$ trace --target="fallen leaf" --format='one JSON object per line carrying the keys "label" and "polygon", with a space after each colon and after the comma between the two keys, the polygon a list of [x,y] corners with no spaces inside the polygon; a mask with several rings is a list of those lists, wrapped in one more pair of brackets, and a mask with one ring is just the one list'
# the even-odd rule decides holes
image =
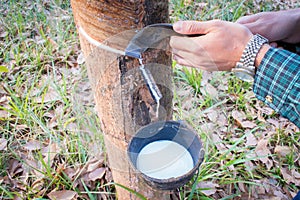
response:
{"label": "fallen leaf", "polygon": [[256,147],[255,151],[257,155],[257,156],[261,157],[258,159],[261,160],[265,165],[266,163],[267,168],[269,169],[271,168],[273,164],[272,160],[271,160],[267,157],[272,154],[271,153],[267,145],[268,145],[268,141],[267,139],[263,139],[259,141]]}
{"label": "fallen leaf", "polygon": [[[255,165],[250,161],[246,161],[245,164],[247,170],[251,170],[251,171],[255,169]],[[247,159],[251,159],[256,156],[255,153],[247,153],[246,156]]]}
{"label": "fallen leaf", "polygon": [[102,167],[102,168],[95,169],[94,171],[90,172],[88,176],[89,180],[96,181],[94,180],[100,179],[104,176],[105,172],[105,168]]}
{"label": "fallen leaf", "polygon": [[288,200],[289,198],[281,191],[276,190],[278,191],[273,191],[273,194],[277,196],[275,197],[274,197],[270,200]]}
{"label": "fallen leaf", "polygon": [[99,158],[101,159],[97,158],[93,158],[95,159],[90,160],[88,164],[87,165],[87,172],[89,172],[93,171],[98,168],[102,166],[104,162],[104,158]]}
{"label": "fallen leaf", "polygon": [[42,148],[42,144],[38,141],[35,140],[31,141],[30,141],[26,143],[23,147],[28,150],[30,151],[34,151]]}
{"label": "fallen leaf", "polygon": [[291,153],[291,149],[287,146],[276,146],[274,152],[283,157],[284,157]]}
{"label": "fallen leaf", "polygon": [[[282,200],[282,197],[271,197],[271,198],[268,199],[270,200]],[[280,192],[278,192],[273,195],[279,195],[280,194],[282,196],[281,194],[283,193]]]}
{"label": "fallen leaf", "polygon": [[16,130],[20,130],[18,131],[24,130],[28,128],[28,126],[24,124],[20,124],[22,125],[16,125]]}
{"label": "fallen leaf", "polygon": [[207,118],[208,117],[210,121],[215,122],[217,121],[218,117],[218,112],[216,110],[212,110],[207,114]]}
{"label": "fallen leaf", "polygon": [[243,121],[246,119],[246,116],[244,112],[236,110],[233,110],[232,112],[232,116],[237,123],[239,127],[240,126],[241,126]]}
{"label": "fallen leaf", "polygon": [[111,170],[107,167],[106,170],[105,178],[107,182],[112,182],[113,180],[113,178]]}
{"label": "fallen leaf", "polygon": [[[0,103],[2,104],[7,102],[8,100],[8,96],[5,95],[0,98]],[[0,90],[0,94],[2,93],[6,93],[5,92],[4,90]],[[0,89],[2,89],[1,87]]]}
{"label": "fallen leaf", "polygon": [[206,71],[202,71],[202,75],[201,86],[205,86],[209,81],[210,80],[213,78],[213,72]]}
{"label": "fallen leaf", "polygon": [[[36,103],[45,103],[50,102],[57,101],[61,100],[61,96],[58,91],[58,90],[53,87],[55,86],[49,86],[46,92],[44,91],[42,95],[39,93],[41,93],[40,88],[35,88],[31,95],[34,96],[34,99]],[[46,80],[41,81],[40,84],[43,84],[45,82],[49,82],[49,80],[47,80],[51,78],[43,78]]]}
{"label": "fallen leaf", "polygon": [[246,115],[243,111],[233,110],[232,112],[232,116],[234,119],[238,119],[240,121],[244,121],[242,120],[246,119]]}
{"label": "fallen leaf", "polygon": [[194,107],[194,103],[192,102],[194,102],[194,98],[190,96],[186,96],[188,97],[184,98],[184,100],[182,104],[182,109],[185,110],[189,111]]}
{"label": "fallen leaf", "polygon": [[200,2],[202,3],[194,3],[194,5],[200,8],[205,8],[206,7],[208,3],[204,3]]}
{"label": "fallen leaf", "polygon": [[0,38],[3,38],[7,36],[8,34],[9,33],[5,31],[0,33]]}
{"label": "fallen leaf", "polygon": [[274,111],[272,108],[268,107],[264,107],[260,109],[264,115],[265,114],[267,115],[271,115],[275,112]]}
{"label": "fallen leaf", "polygon": [[9,162],[9,173],[11,177],[13,177],[17,174],[23,171],[24,170],[21,163],[20,162],[20,161],[13,159],[12,158]]}
{"label": "fallen leaf", "polygon": [[267,122],[271,123],[273,125],[277,128],[279,128],[279,124],[278,120],[277,120],[270,118],[271,119],[267,119]]}
{"label": "fallen leaf", "polygon": [[64,126],[65,126],[64,129],[75,132],[78,131],[79,131],[77,123],[73,122],[69,122],[71,123],[65,123]]}
{"label": "fallen leaf", "polygon": [[256,124],[250,121],[244,121],[242,122],[241,123],[241,127],[244,128],[250,128],[251,129],[257,126]]}
{"label": "fallen leaf", "polygon": [[225,145],[222,143],[223,141],[217,134],[213,133],[211,137],[212,137],[212,140],[215,145],[219,151],[223,151],[227,149]]}
{"label": "fallen leaf", "polygon": [[288,184],[293,183],[297,184],[295,185],[300,185],[300,180],[295,178],[290,170],[286,168],[281,167],[280,170],[282,175],[284,179]]}
{"label": "fallen leaf", "polygon": [[22,200],[22,198],[18,196],[21,194],[19,194],[14,196],[14,200]]}
{"label": "fallen leaf", "polygon": [[200,90],[201,92],[201,93],[209,96],[214,99],[218,97],[219,94],[216,88],[209,83],[206,83],[203,87],[202,86]]}
{"label": "fallen leaf", "polygon": [[47,196],[52,200],[71,200],[76,198],[77,194],[76,192],[68,190],[64,190],[60,191],[54,191],[50,192]]}
{"label": "fallen leaf", "polygon": [[69,167],[65,169],[64,172],[70,179],[70,180],[74,180],[73,179],[80,169],[78,168],[77,167],[77,171],[73,168],[71,167]]}
{"label": "fallen leaf", "polygon": [[[264,117],[262,116],[262,112],[260,110],[256,111],[257,113],[257,117],[258,121],[263,122],[265,123],[266,121]],[[253,114],[252,113],[252,115],[253,115]]]}
{"label": "fallen leaf", "polygon": [[266,193],[265,188],[264,186],[255,186],[255,190],[252,191],[255,192],[257,194],[265,194]]}
{"label": "fallen leaf", "polygon": [[217,190],[217,187],[219,187],[219,185],[215,183],[207,181],[202,181],[197,184],[197,189],[200,189],[202,193],[208,196],[211,195],[215,194]]}
{"label": "fallen leaf", "polygon": [[293,176],[297,179],[300,179],[300,173],[298,172],[294,169],[291,170]]}
{"label": "fallen leaf", "polygon": [[43,189],[45,182],[44,184],[44,179],[43,178],[39,178],[33,182],[31,186],[33,190],[39,191]]}
{"label": "fallen leaf", "polygon": [[80,52],[79,56],[78,54],[77,62],[79,65],[83,64],[85,62],[85,58],[83,52]]}
{"label": "fallen leaf", "polygon": [[44,176],[43,173],[44,169],[42,163],[35,159],[27,159],[25,160],[26,166],[25,164],[27,172],[35,175],[38,177],[42,177]]}
{"label": "fallen leaf", "polygon": [[217,88],[218,90],[223,91],[227,91],[228,89],[228,85],[222,84],[220,84]]}
{"label": "fallen leaf", "polygon": [[204,123],[206,124],[202,124],[200,127],[200,130],[205,133],[212,133],[215,129],[215,124],[213,123]]}
{"label": "fallen leaf", "polygon": [[2,138],[0,138],[0,151],[5,150],[7,149],[7,145],[8,141],[6,139]]}
{"label": "fallen leaf", "polygon": [[57,42],[52,39],[53,38],[47,37],[47,41],[51,43],[51,46],[52,44],[54,48],[58,48],[58,44],[56,43]]}
{"label": "fallen leaf", "polygon": [[0,110],[0,118],[4,118],[4,119],[8,118],[9,114],[6,110]]}
{"label": "fallen leaf", "polygon": [[46,163],[51,166],[55,157],[59,152],[60,151],[60,147],[56,144],[58,143],[52,143],[50,144],[46,147],[42,149],[42,154],[44,157],[44,159],[45,163]]}
{"label": "fallen leaf", "polygon": [[218,121],[217,122],[220,128],[221,127],[226,127],[226,129],[228,124],[228,120],[227,117],[224,115],[226,114],[220,113],[222,114],[219,113],[218,117]]}
{"label": "fallen leaf", "polygon": [[245,185],[243,182],[238,182],[238,186],[241,192],[244,193],[246,192]]}
{"label": "fallen leaf", "polygon": [[251,133],[249,133],[246,137],[246,145],[249,146],[256,146],[258,142],[255,136]]}

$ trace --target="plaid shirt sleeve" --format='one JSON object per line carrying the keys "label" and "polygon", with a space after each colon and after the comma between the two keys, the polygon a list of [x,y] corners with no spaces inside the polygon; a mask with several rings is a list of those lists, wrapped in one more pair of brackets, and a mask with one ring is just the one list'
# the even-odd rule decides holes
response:
{"label": "plaid shirt sleeve", "polygon": [[257,70],[253,87],[253,91],[258,99],[262,101],[273,109],[278,113],[292,122],[298,127],[300,128],[300,56],[285,50],[273,48],[270,48],[262,60],[260,65]]}

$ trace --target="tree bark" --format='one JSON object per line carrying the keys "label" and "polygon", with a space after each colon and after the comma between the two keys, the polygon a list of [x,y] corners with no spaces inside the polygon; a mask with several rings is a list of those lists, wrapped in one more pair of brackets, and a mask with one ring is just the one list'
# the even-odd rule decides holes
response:
{"label": "tree bark", "polygon": [[[146,185],[129,163],[127,155],[127,149],[128,143],[137,130],[155,120],[168,120],[172,118],[172,104],[171,59],[169,54],[161,50],[155,50],[145,53],[144,58],[144,63],[152,63],[147,66],[150,70],[164,97],[160,101],[161,106],[159,110],[159,119],[155,118],[154,112],[158,104],[152,98],[146,86],[138,68],[139,64],[138,60],[112,53],[96,47],[79,31],[80,44],[85,57],[89,78],[94,92],[97,111],[100,120],[110,167],[112,171],[114,181],[143,195],[148,199],[169,199],[171,192],[159,191]],[[75,22],[78,28],[83,30],[95,41],[109,45],[122,40],[122,33],[134,29],[141,28],[147,25],[155,23],[164,23],[168,22],[168,0],[88,0],[71,0]],[[135,195],[117,186],[117,193],[118,199],[136,199]]]}

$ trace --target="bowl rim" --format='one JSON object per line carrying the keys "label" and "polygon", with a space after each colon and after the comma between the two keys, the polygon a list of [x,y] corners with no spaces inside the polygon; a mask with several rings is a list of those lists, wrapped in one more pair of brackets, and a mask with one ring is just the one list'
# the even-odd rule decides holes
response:
{"label": "bowl rim", "polygon": [[[137,172],[143,176],[146,181],[151,181],[155,183],[162,184],[166,184],[171,182],[172,181],[178,181],[181,179],[187,179],[195,174],[195,172],[200,169],[199,168],[204,159],[204,156],[205,152],[203,147],[203,143],[198,133],[188,125],[185,121],[181,120],[175,121],[177,120],[168,120],[164,121],[159,121],[150,123],[145,126],[141,127],[130,140],[128,144],[127,151],[127,156],[130,164],[133,169]],[[140,171],[133,163],[131,159],[130,154],[131,153],[129,150],[130,146],[136,135],[149,126],[153,126],[155,124],[161,124],[159,123],[163,124],[170,123],[179,125],[179,129],[182,126],[192,132],[197,139],[197,140],[200,144],[201,148],[200,149],[200,154],[199,158],[195,164],[194,164],[193,168],[186,173],[180,176],[168,178],[166,179],[161,179],[149,176]],[[182,184],[183,186],[186,182]]]}

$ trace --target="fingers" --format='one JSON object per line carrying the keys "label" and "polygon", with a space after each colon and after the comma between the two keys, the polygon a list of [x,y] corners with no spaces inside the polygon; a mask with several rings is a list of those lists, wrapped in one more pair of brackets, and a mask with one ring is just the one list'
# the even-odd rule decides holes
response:
{"label": "fingers", "polygon": [[176,36],[172,36],[170,40],[170,45],[172,49],[175,49],[183,51],[197,51],[197,46],[198,46],[194,41],[195,38],[182,37]]}
{"label": "fingers", "polygon": [[[180,64],[186,66],[199,68],[199,60],[203,60],[201,58],[205,53],[201,45],[201,43],[196,43],[195,38],[173,36],[170,41],[170,45],[172,49],[173,55],[173,59],[177,61]],[[200,63],[203,64],[205,63]]]}
{"label": "fingers", "polygon": [[185,66],[193,67],[208,71],[217,71],[219,70],[217,66],[215,64],[212,58],[210,58],[209,54],[203,50],[200,54],[196,55],[194,53],[190,52],[182,51],[175,49],[173,49],[173,59],[179,64]]}
{"label": "fingers", "polygon": [[247,24],[252,23],[257,21],[264,15],[266,14],[264,13],[259,13],[255,14],[241,17],[235,22],[242,24]]}
{"label": "fingers", "polygon": [[195,58],[195,56],[192,52],[182,51],[177,49],[173,49],[173,59],[176,60],[179,64],[192,67],[197,67],[197,64],[194,62],[198,61],[192,58]]}
{"label": "fingers", "polygon": [[254,34],[258,33],[258,30],[257,29],[261,27],[259,26],[258,25],[257,21],[253,21],[255,22],[251,22],[243,24],[245,26]]}
{"label": "fingers", "polygon": [[207,71],[219,71],[218,67],[214,64],[212,62],[206,63],[203,62],[201,65],[198,65],[191,60],[187,60],[186,58],[183,58],[179,56],[174,54],[173,57],[174,60],[179,64],[183,66],[193,67],[196,68]]}
{"label": "fingers", "polygon": [[254,15],[250,15],[252,16],[245,16],[240,18],[235,22],[243,25],[244,25],[254,34],[256,34],[257,30],[256,32],[257,24],[257,17]]}
{"label": "fingers", "polygon": [[207,70],[230,70],[240,58],[243,50],[252,35],[249,29],[244,26],[237,23],[228,22],[217,20],[213,21],[201,22],[189,21],[179,22],[174,25],[174,30],[179,31],[185,34],[203,34],[203,36],[193,37],[181,37],[175,36],[171,37],[170,44],[175,58],[180,64],[200,68]]}
{"label": "fingers", "polygon": [[194,21],[179,21],[173,24],[173,29],[177,32],[183,34],[208,34],[206,33],[210,32],[211,28],[217,25],[218,22],[219,24],[219,20],[213,20],[204,22]]}
{"label": "fingers", "polygon": [[179,64],[185,66],[191,67],[195,67],[197,66],[193,66],[190,62],[190,61],[178,55],[174,54],[173,55],[173,59]]}
{"label": "fingers", "polygon": [[242,24],[246,24],[251,23],[255,21],[256,21],[256,17],[250,16],[245,16],[240,18],[235,22]]}

